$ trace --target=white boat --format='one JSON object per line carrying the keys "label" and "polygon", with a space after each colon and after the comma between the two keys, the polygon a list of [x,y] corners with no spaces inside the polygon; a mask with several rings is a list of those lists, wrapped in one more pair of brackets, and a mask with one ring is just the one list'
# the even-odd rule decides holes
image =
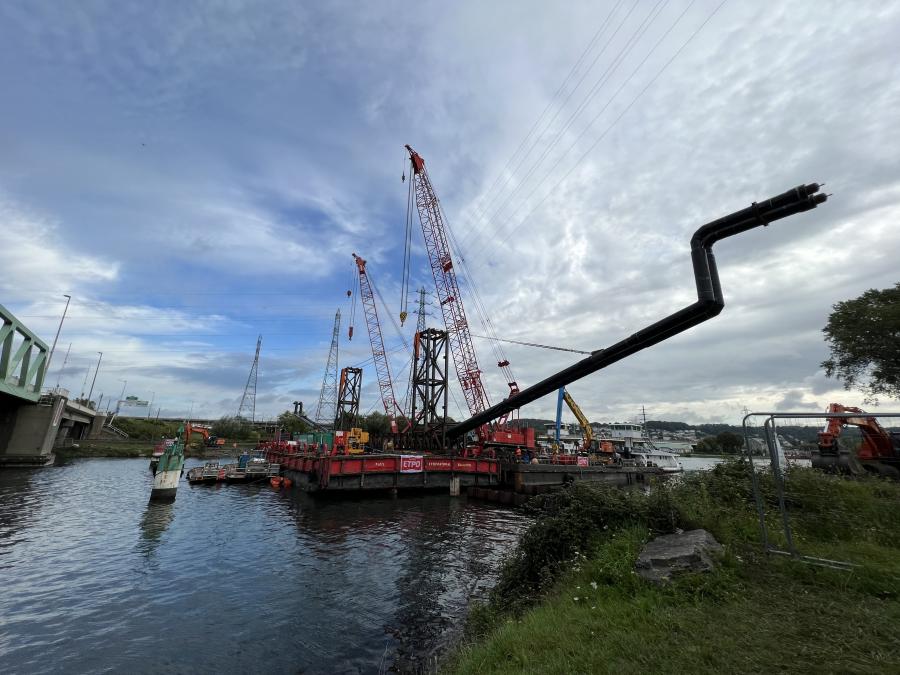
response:
{"label": "white boat", "polygon": [[684,470],[676,454],[663,450],[655,448],[641,448],[632,450],[631,455],[639,466],[654,466],[659,468],[666,473],[679,473]]}

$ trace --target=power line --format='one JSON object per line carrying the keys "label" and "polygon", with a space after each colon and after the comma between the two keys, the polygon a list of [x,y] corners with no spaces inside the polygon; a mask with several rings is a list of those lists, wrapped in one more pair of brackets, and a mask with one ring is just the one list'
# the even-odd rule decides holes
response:
{"label": "power line", "polygon": [[[576,109],[567,119],[563,127],[556,135],[557,139],[561,139],[585,108],[599,92],[624,61],[660,14],[664,5],[669,0],[658,0],[637,27],[625,44],[600,77]],[[513,197],[526,187],[528,180],[541,165],[557,144],[553,143],[547,146],[515,188],[503,201],[500,206],[491,216],[485,224],[473,233],[480,233],[497,220],[503,210]],[[552,168],[544,177],[535,184],[523,202],[529,198],[544,182],[553,170],[572,149],[575,144],[571,144],[560,156]],[[591,120],[582,132],[582,136],[589,129],[600,115]],[[607,103],[604,109],[611,103],[617,92]],[[513,214],[519,209],[515,208]]]}
{"label": "power line", "polygon": [[[617,10],[624,0],[619,0],[607,16],[600,28],[596,32],[546,106],[542,112],[488,189],[487,193],[493,196],[487,204],[479,208],[483,216],[496,198],[499,190],[503,188],[533,148],[534,143],[522,157],[510,173],[505,173],[508,168],[537,128],[541,121],[549,111],[558,97],[601,35],[609,24],[609,20]],[[596,62],[596,57],[582,77],[559,107],[561,109],[578,88]],[[556,117],[556,114],[544,128],[537,142],[539,142],[546,130]],[[505,176],[505,180],[497,187],[498,181]],[[467,233],[463,235],[464,241],[468,239]],[[497,193],[493,190],[497,188]]]}
{"label": "power line", "polygon": [[[550,189],[544,196],[503,238],[499,243],[501,247],[517,229],[528,220],[531,216],[570,175],[605,137],[662,74],[718,12],[728,0],[722,0],[699,26],[682,44],[638,93],[632,99],[620,113],[601,134],[576,161],[573,165]],[[616,94],[623,88],[666,36],[674,28],[674,24],[659,40],[651,51],[632,73],[619,89]],[[491,247],[495,251],[498,247],[498,243]]]}
{"label": "power line", "polygon": [[569,348],[548,345],[530,342],[520,341],[511,339],[486,336],[473,334],[473,337],[527,346],[552,350],[575,353],[585,355],[589,355],[593,352]]}

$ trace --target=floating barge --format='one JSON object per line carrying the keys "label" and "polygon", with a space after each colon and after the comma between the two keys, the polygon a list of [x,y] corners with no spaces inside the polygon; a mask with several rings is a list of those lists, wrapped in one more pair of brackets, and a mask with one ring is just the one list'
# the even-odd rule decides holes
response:
{"label": "floating barge", "polygon": [[437,456],[386,454],[330,455],[326,456],[304,453],[288,453],[277,450],[269,450],[266,457],[269,461],[280,465],[283,475],[291,479],[294,485],[311,492],[338,492],[376,490],[450,489],[471,486],[497,486],[500,482],[501,465],[498,460],[486,458],[462,458]]}
{"label": "floating barge", "polygon": [[449,490],[453,494],[466,487],[471,494],[477,494],[477,488],[498,489],[529,495],[536,494],[542,488],[550,488],[576,482],[605,482],[620,485],[640,484],[665,473],[657,467],[560,464],[523,464],[482,457],[472,458],[438,456],[390,454],[328,455],[289,452],[283,449],[269,449],[266,454],[267,461],[280,465],[281,473],[298,487],[309,492],[329,493],[386,490]]}

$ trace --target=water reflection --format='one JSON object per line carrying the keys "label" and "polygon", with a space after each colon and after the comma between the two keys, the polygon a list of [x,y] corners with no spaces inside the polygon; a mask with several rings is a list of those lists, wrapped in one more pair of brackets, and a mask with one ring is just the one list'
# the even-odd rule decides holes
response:
{"label": "water reflection", "polygon": [[162,536],[173,520],[175,515],[175,503],[150,502],[146,507],[140,523],[141,538],[138,544],[138,551],[148,556],[152,554],[159,544]]}
{"label": "water reflection", "polygon": [[[145,460],[85,460],[33,474],[41,480],[1,477],[0,531],[8,538],[0,541],[0,610],[5,630],[0,631],[0,672],[157,672],[161,668],[189,672],[376,672],[382,664],[406,671],[424,668],[459,628],[470,597],[481,597],[493,582],[495,563],[511,548],[527,522],[517,511],[440,495],[400,498],[320,500],[296,490],[274,490],[268,485],[180,487],[175,503],[146,503],[152,479]],[[179,640],[157,640],[160,625]]]}

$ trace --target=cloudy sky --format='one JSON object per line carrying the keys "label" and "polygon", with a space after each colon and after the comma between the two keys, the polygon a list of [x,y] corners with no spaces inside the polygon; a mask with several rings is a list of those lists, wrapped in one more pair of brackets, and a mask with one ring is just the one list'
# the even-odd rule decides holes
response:
{"label": "cloudy sky", "polygon": [[[298,399],[315,408],[336,311],[342,309],[340,365],[359,364],[369,355],[364,322],[357,316],[354,341],[346,341],[353,251],[363,256],[393,318],[399,313],[406,203],[404,142],[421,152],[469,270],[462,287],[476,335],[486,333],[471,296],[473,282],[496,332],[504,337],[586,350],[603,348],[694,300],[688,238],[702,223],[804,182],[823,181],[834,197],[818,209],[721,243],[716,250],[727,304],[720,317],[572,385],[570,390],[593,420],[632,419],[644,405],[650,418],[737,422],[741,409],[812,410],[862,400],[826,378],[818,365],[828,354],[820,333],[833,303],[898,281],[900,193],[900,3],[828,2],[754,3],[714,0],[612,0],[600,2],[309,3],[287,2],[0,2],[0,301],[50,344],[67,294],[74,296],[47,382],[80,393],[100,350],[104,355],[94,395],[152,397],[165,415],[217,416],[236,413],[258,334],[263,334],[256,416],[276,415]],[[505,345],[519,385],[533,383],[579,358],[575,354]],[[440,323],[420,228],[415,220],[410,287],[429,289],[429,325]],[[402,339],[383,310],[385,336],[402,399],[408,370]],[[490,395],[496,402],[506,391],[490,342],[475,340]],[[366,369],[363,410],[378,409],[371,366]],[[553,416],[552,395],[523,409],[526,416]],[[463,418],[458,387],[450,411]],[[402,330],[408,341],[415,317]]]}

